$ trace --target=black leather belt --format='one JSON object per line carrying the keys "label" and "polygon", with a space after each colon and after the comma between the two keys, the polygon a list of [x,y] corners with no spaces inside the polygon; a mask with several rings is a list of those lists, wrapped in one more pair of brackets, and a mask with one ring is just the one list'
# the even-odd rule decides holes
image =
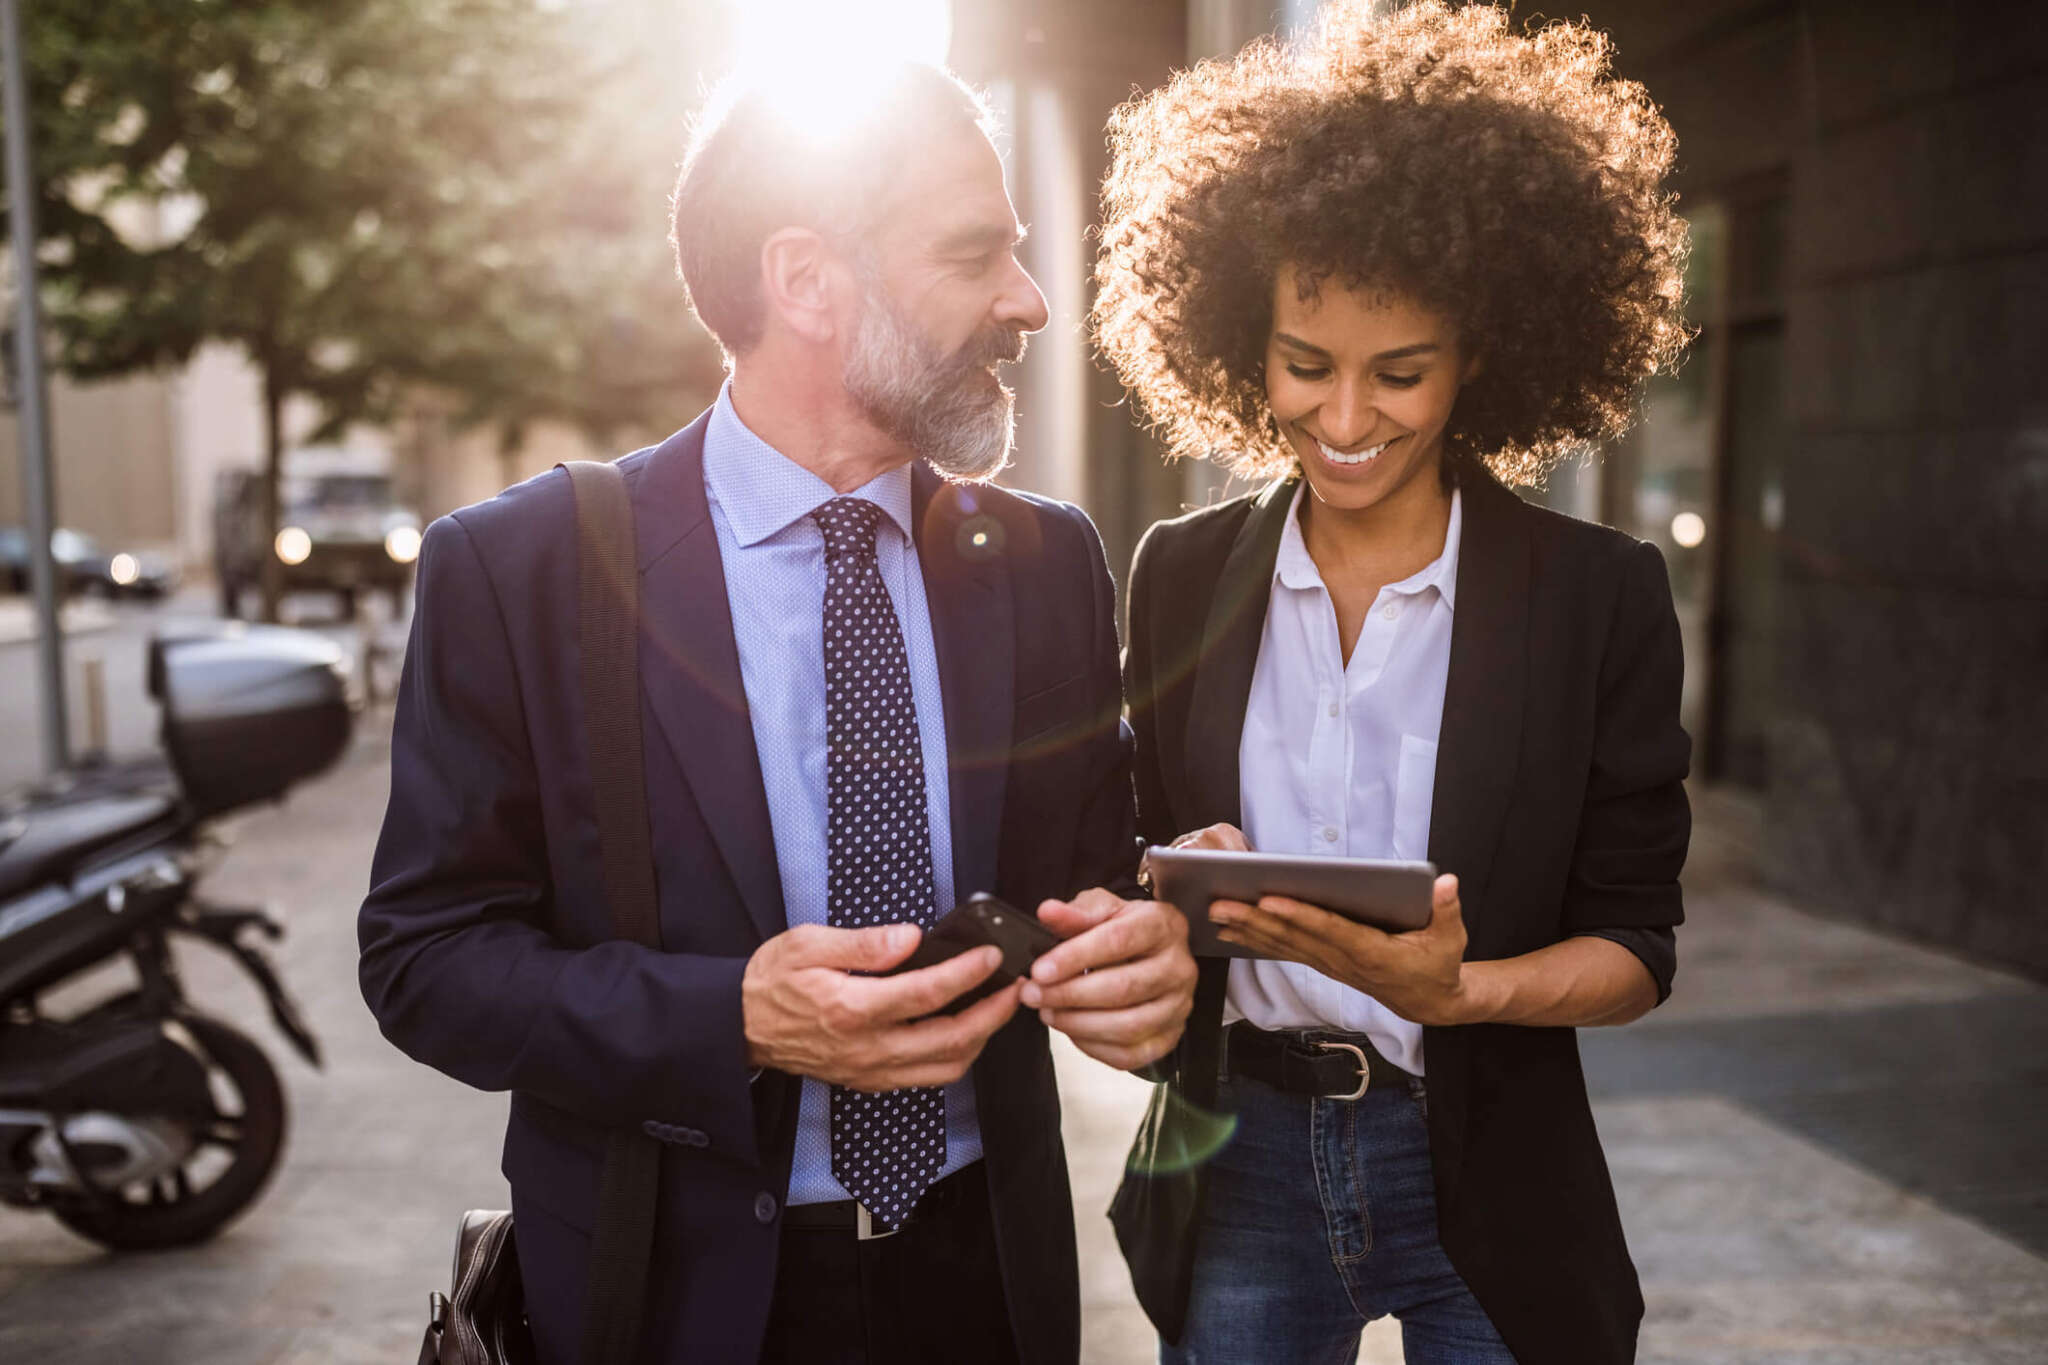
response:
{"label": "black leather belt", "polygon": [[854,1232],[861,1241],[885,1237],[927,1221],[970,1198],[986,1198],[985,1163],[977,1160],[928,1187],[905,1222],[893,1228],[872,1222],[857,1201],[850,1199],[786,1206],[782,1222],[784,1229]]}
{"label": "black leather belt", "polygon": [[1240,1021],[1225,1029],[1225,1067],[1229,1075],[1251,1079],[1286,1093],[1330,1098],[1357,1099],[1382,1086],[1406,1095],[1413,1076],[1379,1054],[1365,1034],[1269,1032]]}

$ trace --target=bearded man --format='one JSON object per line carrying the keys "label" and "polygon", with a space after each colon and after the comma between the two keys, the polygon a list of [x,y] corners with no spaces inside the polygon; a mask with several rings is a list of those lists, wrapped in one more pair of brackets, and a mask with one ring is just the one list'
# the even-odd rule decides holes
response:
{"label": "bearded man", "polygon": [[[410,1055],[474,1086],[513,1092],[504,1156],[531,1325],[543,1361],[570,1362],[580,1339],[607,1136],[628,1126],[665,1142],[640,1352],[644,1361],[1074,1361],[1080,1341],[1076,1257],[1047,1027],[1120,1069],[1147,1065],[1177,1042],[1196,977],[1180,916],[1135,894],[1136,851],[1128,733],[1121,721],[1113,588],[1093,526],[1077,508],[990,486],[1011,447],[1012,396],[995,374],[1048,319],[1044,299],[1013,253],[1021,235],[980,99],[944,71],[912,65],[848,90],[733,88],[700,120],[674,196],[674,247],[692,306],[726,351],[731,374],[712,409],[664,442],[620,459],[636,526],[643,754],[662,948],[611,938],[577,677],[577,524],[570,480],[557,470],[440,520],[428,531],[393,739],[391,799],[360,919],[362,989],[387,1036]],[[933,1012],[994,972],[993,948],[891,976],[938,914],[984,890],[1036,915],[1061,938],[1033,973],[954,1014]],[[790,94],[827,111],[829,128],[806,123]]]}

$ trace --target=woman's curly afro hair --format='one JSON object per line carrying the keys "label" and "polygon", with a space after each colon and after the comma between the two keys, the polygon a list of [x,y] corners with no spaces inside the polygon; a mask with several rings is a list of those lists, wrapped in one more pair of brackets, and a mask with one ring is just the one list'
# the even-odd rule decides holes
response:
{"label": "woman's curly afro hair", "polygon": [[1214,456],[1238,473],[1264,478],[1290,469],[1294,457],[1270,420],[1263,374],[1277,271],[1292,263],[1306,299],[1327,282],[1402,295],[1450,320],[1483,369],[1461,392],[1446,434],[1447,469],[1479,460],[1507,483],[1535,483],[1573,445],[1618,434],[1631,417],[1640,380],[1675,363],[1687,339],[1681,311],[1686,232],[1662,183],[1676,152],[1673,132],[1640,85],[1611,77],[1609,40],[1591,27],[1566,22],[1518,33],[1502,9],[1423,2],[1382,16],[1362,0],[1335,0],[1306,39],[1292,45],[1265,38],[1229,61],[1206,62],[1115,111],[1093,321],[1099,346],[1177,454]]}

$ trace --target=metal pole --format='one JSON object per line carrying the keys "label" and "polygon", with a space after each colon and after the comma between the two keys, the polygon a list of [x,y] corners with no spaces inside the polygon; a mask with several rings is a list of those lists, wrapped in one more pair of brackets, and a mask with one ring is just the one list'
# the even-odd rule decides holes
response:
{"label": "metal pole", "polygon": [[105,659],[99,653],[85,653],[80,659],[82,690],[85,710],[86,752],[90,761],[104,762],[109,751],[109,732],[106,693]]}
{"label": "metal pole", "polygon": [[16,290],[15,342],[19,424],[28,559],[39,628],[42,751],[46,770],[55,773],[69,765],[69,742],[56,571],[50,547],[54,521],[36,254],[35,194],[31,171],[28,98],[22,56],[17,0],[0,0],[0,45],[4,45],[4,82],[5,159]]}

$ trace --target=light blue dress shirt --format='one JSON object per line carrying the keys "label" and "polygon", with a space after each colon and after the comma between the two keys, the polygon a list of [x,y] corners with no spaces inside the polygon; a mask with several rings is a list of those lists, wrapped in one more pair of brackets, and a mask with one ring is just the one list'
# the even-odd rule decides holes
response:
{"label": "light blue dress shirt", "polygon": [[[788,926],[826,923],[828,832],[826,693],[822,643],[825,572],[822,534],[808,514],[837,495],[829,484],[775,450],[745,426],[732,405],[729,383],[720,392],[706,431],[703,463],[708,503],[719,546],[750,719],[765,787]],[[886,512],[877,535],[878,569],[901,624],[923,750],[936,916],[952,906],[954,896],[945,725],[940,679],[921,570],[912,534],[912,471],[903,465],[852,492]],[[787,1203],[798,1204],[850,1198],[830,1171],[829,1086],[805,1078]],[[947,1151],[942,1176],[982,1156],[971,1075],[946,1089]]]}

